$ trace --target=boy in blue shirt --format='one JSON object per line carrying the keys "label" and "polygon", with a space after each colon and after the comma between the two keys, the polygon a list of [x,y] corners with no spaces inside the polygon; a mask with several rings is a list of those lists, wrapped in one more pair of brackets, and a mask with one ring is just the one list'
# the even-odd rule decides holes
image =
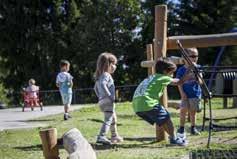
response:
{"label": "boy in blue shirt", "polygon": [[61,72],[59,73],[58,74],[56,80],[56,85],[59,89],[61,97],[62,97],[62,101],[64,106],[64,120],[69,120],[67,119],[71,117],[69,114],[69,109],[71,104],[72,98],[72,88],[73,84],[72,80],[73,78],[69,72],[68,72],[70,69],[70,65],[69,61],[65,60],[61,60],[60,64],[60,68]]}
{"label": "boy in blue shirt", "polygon": [[[196,112],[200,112],[201,110],[201,88],[198,82],[194,76],[191,78],[183,83],[183,84],[178,86],[179,92],[181,97],[180,114],[180,127],[178,130],[178,135],[185,136],[184,126],[187,112],[189,111],[190,115],[191,125],[191,132],[190,130],[191,135],[200,135],[200,133],[196,128],[195,126],[196,122]],[[200,67],[200,65],[197,65],[198,57],[198,50],[195,48],[190,48],[186,49],[186,53],[187,52],[190,59],[196,67]],[[175,77],[181,79],[186,73],[190,73],[190,71],[188,63],[185,60],[185,64],[181,67],[179,68]]]}

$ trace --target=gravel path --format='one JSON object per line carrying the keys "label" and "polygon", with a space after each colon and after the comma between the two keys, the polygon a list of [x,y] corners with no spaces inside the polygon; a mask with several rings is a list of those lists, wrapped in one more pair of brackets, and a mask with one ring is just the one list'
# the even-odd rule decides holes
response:
{"label": "gravel path", "polygon": [[[43,126],[47,126],[46,125],[39,122],[26,122],[29,120],[36,118],[45,116],[58,114],[63,113],[64,109],[63,106],[50,106],[46,107],[43,107],[43,111],[40,111],[40,108],[38,107],[33,110],[32,112],[30,108],[26,108],[24,113],[23,111],[22,113],[22,108],[18,108],[4,109],[0,110],[0,131],[6,130],[9,129],[28,128]],[[71,110],[75,110],[84,107],[84,105],[73,105],[72,107],[71,105]]]}

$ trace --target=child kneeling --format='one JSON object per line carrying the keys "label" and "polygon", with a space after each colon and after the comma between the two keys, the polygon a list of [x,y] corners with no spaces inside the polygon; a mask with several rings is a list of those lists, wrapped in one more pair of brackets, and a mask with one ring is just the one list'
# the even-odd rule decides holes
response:
{"label": "child kneeling", "polygon": [[170,118],[169,112],[160,104],[160,98],[163,94],[163,90],[168,84],[172,84],[177,85],[181,84],[190,77],[186,76],[179,80],[180,79],[173,78],[171,77],[173,73],[174,73],[176,69],[176,65],[170,61],[169,61],[165,59],[159,59],[156,64],[156,69],[157,73],[153,75],[150,76],[142,81],[136,89],[133,98],[133,108],[136,114],[143,119],[152,125],[156,123],[157,125],[162,126],[165,131],[169,134],[170,143],[182,146],[186,145],[186,140],[180,140],[176,138],[173,124]]}

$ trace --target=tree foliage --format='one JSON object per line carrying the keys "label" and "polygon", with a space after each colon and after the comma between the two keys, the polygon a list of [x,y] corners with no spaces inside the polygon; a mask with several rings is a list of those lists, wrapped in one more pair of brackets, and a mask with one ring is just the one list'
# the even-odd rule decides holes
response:
{"label": "tree foliage", "polygon": [[[177,32],[174,34],[182,35],[184,34],[187,35],[212,34],[229,32],[233,28],[236,26],[237,14],[237,1],[233,0],[220,0],[216,1],[194,0],[180,0],[180,3],[177,4],[176,11],[176,18],[175,22],[173,22],[177,24],[172,28]],[[220,49],[219,47],[215,48],[201,49],[200,60],[203,64],[207,64],[212,65]],[[235,47],[228,47],[224,54],[224,59],[221,61],[223,65],[228,64],[228,65],[232,64],[232,65],[236,64],[236,52],[232,51],[237,49]]]}
{"label": "tree foliage", "polygon": [[[140,62],[146,58],[145,53],[145,48],[146,44],[151,43],[154,36],[154,5],[167,4],[169,9],[168,20],[168,35],[197,34],[206,34],[227,32],[236,25],[236,1],[232,0],[207,1],[201,0],[182,0],[178,1],[164,0],[155,1],[149,0],[41,0],[0,0],[0,83],[11,92],[19,92],[27,82],[29,78],[35,78],[41,89],[56,89],[55,84],[55,78],[59,68],[58,64],[61,59],[68,59],[71,63],[71,73],[74,77],[75,88],[79,88],[92,87],[94,82],[93,76],[96,64],[96,60],[99,54],[105,51],[113,52],[118,58],[119,62],[118,69],[114,76],[117,85],[132,84],[137,84],[140,80],[146,76],[146,69],[140,67]],[[233,64],[237,56],[235,52],[236,48],[228,48],[228,55],[224,56],[223,64]],[[216,55],[215,53],[217,49],[211,49],[207,52],[212,52],[208,58],[203,58],[206,54],[201,55],[202,63],[211,63]]]}

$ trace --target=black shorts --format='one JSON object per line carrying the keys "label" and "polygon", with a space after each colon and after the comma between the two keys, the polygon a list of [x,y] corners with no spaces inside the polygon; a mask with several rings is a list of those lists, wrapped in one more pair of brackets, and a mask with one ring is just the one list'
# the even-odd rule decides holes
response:
{"label": "black shorts", "polygon": [[152,110],[147,111],[143,112],[137,112],[136,114],[143,119],[152,125],[154,125],[154,123],[155,123],[160,126],[164,124],[170,117],[170,115],[168,111],[161,105],[157,104],[159,105],[155,105]]}

